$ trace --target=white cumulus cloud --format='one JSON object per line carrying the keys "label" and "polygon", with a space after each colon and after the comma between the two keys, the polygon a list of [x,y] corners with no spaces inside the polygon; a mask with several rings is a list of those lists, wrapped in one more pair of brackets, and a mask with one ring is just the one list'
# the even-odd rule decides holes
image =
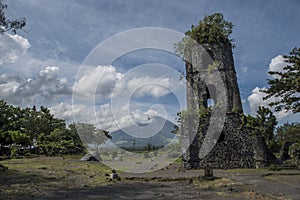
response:
{"label": "white cumulus cloud", "polygon": [[134,78],[128,81],[126,85],[126,93],[134,93],[134,96],[138,97],[147,96],[161,97],[166,95],[166,94],[170,93],[170,88],[173,88],[173,84],[171,82],[170,78],[166,77],[162,77],[154,78],[148,76],[144,76],[142,77]]}
{"label": "white cumulus cloud", "polygon": [[[251,110],[251,111],[253,114],[257,111],[259,106],[269,107],[273,112],[275,110],[267,105],[272,102],[275,102],[280,100],[280,97],[272,97],[266,100],[263,100],[263,99],[266,95],[265,93],[261,91],[267,89],[264,87],[261,88],[257,87],[252,90],[252,94],[249,96],[247,100],[248,100]],[[283,111],[285,110],[278,112],[274,112],[274,113],[278,120],[280,120],[292,114],[292,112],[290,111]]]}
{"label": "white cumulus cloud", "polygon": [[117,72],[115,68],[112,66],[99,66],[92,70],[91,70],[85,74],[74,84],[73,89],[74,94],[76,94],[78,98],[79,97],[89,99],[93,98],[95,95],[99,95],[101,97],[108,98],[111,94],[117,83],[122,77],[123,76],[121,73]]}
{"label": "white cumulus cloud", "polygon": [[[64,119],[69,122],[72,122],[73,120],[73,115],[76,119],[76,117],[82,116],[82,113],[86,113],[86,107],[83,105],[73,105],[72,107],[72,104],[67,102],[62,102],[56,105],[51,106],[50,109],[51,113],[56,117],[58,117]],[[82,117],[86,117],[88,116],[84,116]]]}
{"label": "white cumulus cloud", "polygon": [[[67,85],[67,80],[65,77],[61,78],[58,76],[59,72],[59,68],[54,66],[49,66],[42,70],[37,74],[33,77],[25,79],[21,77],[14,75],[4,74],[0,76],[0,98],[5,100],[11,103],[19,105],[32,105],[33,102],[37,103],[39,101],[43,102],[47,102],[51,100],[57,96],[63,94],[71,94],[71,90]],[[45,103],[42,104],[45,105]]]}
{"label": "white cumulus cloud", "polygon": [[139,109],[131,108],[129,109],[128,105],[122,106],[118,106],[114,113],[110,103],[106,103],[95,107],[90,105],[73,105],[67,101],[66,102],[62,102],[52,106],[50,108],[51,113],[55,116],[63,119],[70,123],[74,121],[75,122],[81,122],[85,123],[94,124],[96,128],[107,130],[112,132],[121,128],[128,127],[136,123],[145,123],[150,122],[152,118],[159,116],[164,117],[163,115],[154,108],[150,108],[147,110],[143,111]]}
{"label": "white cumulus cloud", "polygon": [[282,72],[284,67],[288,64],[283,60],[285,60],[283,56],[281,55],[277,55],[279,56],[274,57],[271,61],[269,65],[269,71],[275,71]]}
{"label": "white cumulus cloud", "polygon": [[120,96],[124,97],[126,95],[133,95],[137,97],[150,96],[157,97],[161,97],[166,95],[170,93],[170,89],[176,89],[179,83],[173,83],[169,77],[151,77],[147,75],[142,75],[138,74],[135,76],[129,78],[124,77],[127,75],[117,71],[115,67],[111,66],[99,66],[83,74],[80,79],[75,83],[73,87],[73,91],[76,97],[85,99],[90,100],[96,96],[101,99],[106,98],[116,98]]}
{"label": "white cumulus cloud", "polygon": [[4,33],[0,38],[0,65],[11,63],[15,63],[20,57],[24,55],[31,46],[28,40],[18,35],[13,35],[6,33]]}
{"label": "white cumulus cloud", "polygon": [[[268,104],[272,102],[276,102],[281,100],[281,97],[277,97],[271,96],[273,97],[266,99],[268,100],[263,100],[263,99],[266,95],[267,94],[263,92],[260,90],[264,90],[268,89],[265,87],[259,88],[261,87],[257,87],[252,90],[252,94],[247,99],[249,103],[251,110],[253,114],[257,111],[259,106],[269,107]],[[271,59],[271,61],[269,65],[268,71],[275,71],[282,72],[284,67],[287,65],[283,56],[279,55]],[[284,110],[279,112],[274,112],[278,120],[281,120],[293,114],[291,113],[293,112]],[[276,78],[276,75],[274,75],[273,78]],[[275,109],[271,108],[272,112],[273,111]]]}
{"label": "white cumulus cloud", "polygon": [[49,66],[39,72],[39,75],[47,80],[49,80],[57,78],[58,73],[59,69],[58,67],[54,66]]}

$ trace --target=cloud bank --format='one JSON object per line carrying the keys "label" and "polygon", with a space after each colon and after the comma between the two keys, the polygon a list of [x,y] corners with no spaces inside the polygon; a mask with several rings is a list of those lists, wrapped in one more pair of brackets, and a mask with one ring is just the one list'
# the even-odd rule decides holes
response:
{"label": "cloud bank", "polygon": [[[261,91],[268,89],[265,87],[257,87],[252,90],[252,93],[247,99],[249,103],[252,114],[253,114],[257,111],[259,106],[269,107],[268,104],[272,102],[280,101],[281,98],[279,97],[274,97],[274,96],[266,100],[263,100],[263,99],[266,95],[267,94]],[[278,55],[272,59],[269,65],[268,71],[283,71],[283,67],[284,67],[288,64],[284,61],[284,57],[282,55]],[[278,120],[281,120],[287,117],[293,113],[290,111],[283,111],[285,110],[278,112],[274,112],[274,113]],[[274,111],[273,107],[272,109],[271,107],[270,109]]]}
{"label": "cloud bank", "polygon": [[33,77],[27,78],[27,79],[16,75],[2,74],[0,77],[0,98],[11,103],[18,105],[28,105],[26,104],[32,105],[32,103],[48,102],[52,100],[59,95],[66,94],[71,94],[71,90],[68,86],[66,77],[61,78],[58,76],[59,72],[59,68],[54,66],[48,66]]}

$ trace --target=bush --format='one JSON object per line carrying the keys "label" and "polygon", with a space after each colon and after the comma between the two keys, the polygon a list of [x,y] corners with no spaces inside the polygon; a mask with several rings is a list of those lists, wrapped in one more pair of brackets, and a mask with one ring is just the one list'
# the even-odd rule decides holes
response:
{"label": "bush", "polygon": [[10,158],[16,158],[17,152],[18,150],[16,146],[12,146],[10,152]]}
{"label": "bush", "polygon": [[293,160],[299,160],[300,158],[300,145],[297,143],[292,144],[289,148],[289,154]]}

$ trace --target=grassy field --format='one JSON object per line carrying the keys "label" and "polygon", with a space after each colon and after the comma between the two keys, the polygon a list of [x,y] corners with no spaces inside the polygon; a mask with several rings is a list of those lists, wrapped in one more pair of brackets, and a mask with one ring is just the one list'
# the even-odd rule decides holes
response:
{"label": "grassy field", "polygon": [[118,199],[123,196],[130,197],[136,199],[164,199],[165,196],[171,199],[197,199],[201,198],[210,199],[294,199],[300,198],[299,189],[300,172],[291,171],[273,172],[266,169],[245,169],[223,170],[215,170],[215,178],[212,182],[202,178],[203,171],[191,170],[178,172],[176,167],[180,165],[178,160],[170,167],[157,171],[153,174],[146,173],[137,178],[129,178],[121,173],[121,181],[109,181],[106,175],[111,173],[111,169],[100,162],[84,162],[78,161],[82,156],[67,156],[65,157],[40,157],[5,160],[0,161],[0,164],[8,168],[5,170],[0,170],[0,199],[40,199],[86,199],[90,198],[105,199]]}
{"label": "grassy field", "polygon": [[105,174],[111,173],[110,168],[109,168],[98,162],[80,162],[78,157],[35,157],[37,158],[32,158],[5,160],[0,162],[4,166],[8,168],[8,170],[0,171],[0,199],[7,199],[15,197],[13,196],[36,197],[42,195],[49,190],[58,190],[61,188],[65,189],[77,187],[88,187],[96,185],[106,185],[112,183],[107,181]]}

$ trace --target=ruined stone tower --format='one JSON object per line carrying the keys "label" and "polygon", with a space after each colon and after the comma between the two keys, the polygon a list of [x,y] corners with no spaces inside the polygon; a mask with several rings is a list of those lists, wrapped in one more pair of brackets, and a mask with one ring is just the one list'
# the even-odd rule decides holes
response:
{"label": "ruined stone tower", "polygon": [[[232,52],[232,45],[230,40],[225,36],[212,38],[218,41],[209,41],[209,35],[204,35],[204,41],[200,38],[192,38],[197,42],[191,42],[186,46],[184,55],[186,62],[187,96],[188,111],[193,114],[188,114],[183,118],[181,131],[182,135],[182,143],[186,143],[190,145],[183,154],[183,167],[188,169],[193,168],[209,167],[216,168],[252,168],[256,166],[267,165],[274,158],[267,149],[263,139],[257,134],[253,134],[253,130],[243,127],[242,120],[243,111],[240,96]],[[219,113],[225,113],[222,120],[218,113],[213,116],[211,110],[218,110]],[[218,14],[207,20],[215,20],[216,17],[224,17]],[[221,77],[221,81],[217,82],[215,74]],[[200,20],[199,27],[207,28],[207,23],[204,27]],[[215,124],[211,130],[209,128],[211,124]],[[198,32],[198,26],[194,29]],[[207,151],[204,155],[201,151]],[[219,134],[215,133],[220,129]],[[189,34],[193,37],[193,32]]]}
{"label": "ruined stone tower", "polygon": [[[225,42],[227,43],[202,44],[203,50],[199,50],[207,52],[192,52],[196,49],[192,47],[190,54],[193,57],[190,59],[194,64],[194,65],[188,62],[186,64],[186,69],[188,85],[188,92],[191,88],[195,93],[197,89],[199,92],[197,99],[199,106],[203,105],[204,107],[208,107],[208,103],[210,99],[215,103],[218,103],[215,85],[208,85],[203,83],[203,77],[207,77],[210,72],[211,74],[213,70],[218,70],[224,83],[226,92],[227,101],[226,112],[244,113],[243,112],[237,80],[232,53],[232,50],[230,42]],[[188,104],[191,105],[196,103],[194,97],[188,96]],[[204,62],[197,61],[198,58],[204,61]],[[205,58],[209,56],[211,58]],[[194,54],[198,54],[197,56]]]}

